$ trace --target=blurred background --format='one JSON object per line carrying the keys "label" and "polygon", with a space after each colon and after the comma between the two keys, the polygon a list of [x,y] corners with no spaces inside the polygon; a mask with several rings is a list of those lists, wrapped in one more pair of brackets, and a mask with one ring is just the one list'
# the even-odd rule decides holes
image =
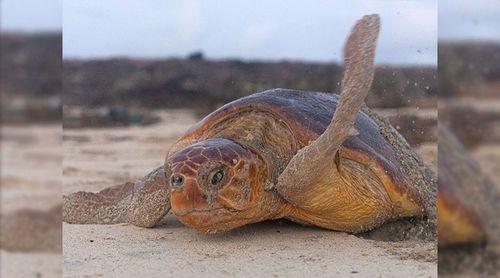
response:
{"label": "blurred background", "polygon": [[[225,103],[249,94],[277,87],[338,93],[342,69],[341,65],[343,42],[354,21],[364,14],[376,12],[381,14],[383,25],[377,57],[377,70],[373,92],[368,101],[369,106],[392,109],[406,107],[435,109],[437,86],[437,40],[436,4],[432,1],[350,1],[340,6],[330,1],[319,1],[314,5],[304,5],[304,1],[274,1],[265,5],[256,5],[251,1],[217,1],[209,3],[190,1],[150,1],[148,5],[132,1],[120,7],[120,13],[114,9],[120,1],[93,3],[86,1],[65,1],[64,6],[64,105],[64,125],[69,128],[88,126],[113,126],[117,124],[150,124],[158,120],[151,109],[191,108],[197,117],[203,116]],[[426,129],[419,137],[431,138]]]}
{"label": "blurred background", "polygon": [[[429,166],[436,168],[437,84],[437,5],[435,1],[315,1],[314,5],[301,1],[271,1],[258,5],[253,1],[123,1],[64,1],[63,27],[64,141],[63,193],[67,194],[78,190],[97,191],[109,186],[137,179],[164,162],[166,151],[189,127],[220,106],[243,96],[273,88],[286,88],[339,93],[342,72],[343,44],[354,22],[366,14],[379,13],[383,21],[376,57],[376,71],[372,94],[368,97],[368,104],[390,120],[408,139]],[[63,244],[65,261],[64,270],[69,276],[94,271],[113,271],[108,267],[93,268],[93,263],[81,260],[88,254],[88,243],[79,239],[107,233],[112,229],[119,233],[119,227],[85,227],[64,224]],[[183,251],[175,249],[140,257],[116,250],[111,241],[103,241],[103,252],[91,252],[98,262],[133,260],[138,269],[142,269],[141,260],[161,262],[161,255],[185,253],[196,247],[189,243]],[[148,245],[136,246],[132,241],[120,243],[120,248],[134,248],[135,252],[148,252]],[[435,272],[435,263],[428,263],[422,270],[427,273]],[[176,230],[173,237],[181,241],[185,230]],[[175,226],[173,218],[166,229]],[[171,261],[182,260],[175,254]],[[265,256],[265,250],[255,256]],[[109,248],[113,255],[104,252]]]}
{"label": "blurred background", "polygon": [[[340,5],[331,1],[316,1],[314,6],[300,1],[275,1],[258,6],[252,1],[146,1],[1,0],[0,46],[2,146],[1,159],[1,198],[2,230],[22,232],[37,219],[45,219],[38,227],[44,240],[25,241],[27,235],[17,234],[19,239],[5,239],[6,232],[2,232],[2,275],[34,273],[60,275],[60,231],[55,217],[63,180],[65,193],[81,190],[93,191],[139,177],[163,161],[166,149],[193,123],[223,104],[251,93],[279,87],[338,93],[342,71],[341,59],[344,39],[354,21],[364,14],[379,12],[382,18],[382,28],[376,60],[377,68],[373,87],[367,103],[390,121],[408,140],[428,165],[436,169],[438,105],[440,123],[446,124],[464,144],[474,160],[496,184],[500,184],[500,33],[499,1],[494,0],[462,1],[438,1],[349,1]],[[79,264],[67,264],[68,270],[78,270]]]}
{"label": "blurred background", "polygon": [[[475,211],[480,217],[482,224],[485,228],[488,239],[483,245],[458,246],[439,249],[439,274],[460,274],[470,276],[498,275],[500,271],[500,121],[500,2],[493,0],[470,1],[466,0],[454,1],[439,1],[438,27],[439,65],[438,106],[440,127],[448,127],[464,147],[459,161],[455,161],[459,171],[455,172],[457,181],[455,194]],[[439,144],[449,144],[449,138],[442,137],[440,132]],[[439,173],[443,173],[440,164]],[[441,151],[438,159],[441,161]]]}
{"label": "blurred background", "polygon": [[[303,1],[274,1],[265,5],[255,5],[253,1],[238,1],[218,0],[209,3],[197,0],[179,1],[148,1],[147,6],[143,2],[110,0],[101,2],[77,1],[65,1],[63,22],[64,106],[63,115],[65,153],[64,192],[71,192],[82,187],[80,170],[84,167],[92,168],[86,176],[86,188],[97,189],[124,176],[135,176],[144,173],[143,168],[161,164],[166,149],[193,123],[224,104],[243,96],[273,88],[289,88],[332,93],[339,93],[342,70],[343,43],[354,22],[364,14],[379,13],[382,19],[382,26],[376,59],[376,71],[372,94],[368,98],[367,103],[388,119],[425,158],[426,163],[435,168],[436,163],[437,89],[437,5],[435,1],[351,1],[340,4],[329,1],[318,1],[313,5],[305,5]],[[96,167],[96,153],[108,154],[102,159],[118,163],[106,169],[122,169],[106,180],[102,180],[102,167]],[[143,148],[149,150],[146,154],[137,150]],[[119,157],[128,155],[126,162]],[[121,143],[127,153],[119,149]],[[148,153],[152,160],[145,159]]]}
{"label": "blurred background", "polygon": [[0,42],[1,142],[0,161],[1,165],[0,180],[0,277],[57,277],[62,275],[61,258],[61,221],[60,213],[62,177],[61,173],[62,159],[62,56],[62,1],[54,0],[41,1],[25,0],[1,0],[0,5]]}
{"label": "blurred background", "polygon": [[474,151],[477,155],[477,160],[483,162],[485,170],[490,173],[500,184],[499,170],[500,148],[500,76],[500,2],[491,0],[471,1],[440,1],[439,19],[439,119],[450,127],[466,147]]}

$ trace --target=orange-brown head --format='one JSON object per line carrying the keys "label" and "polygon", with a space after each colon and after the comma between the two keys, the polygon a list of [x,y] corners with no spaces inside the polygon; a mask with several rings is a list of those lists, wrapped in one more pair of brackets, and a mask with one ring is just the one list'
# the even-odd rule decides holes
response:
{"label": "orange-brown head", "polygon": [[232,229],[250,223],[262,220],[262,204],[265,193],[263,189],[267,171],[264,163],[260,157],[251,151],[230,140],[219,138],[212,138],[187,147],[171,156],[167,162],[171,170],[170,182],[171,186],[171,202],[172,210],[181,222],[198,230],[206,232],[214,232]]}

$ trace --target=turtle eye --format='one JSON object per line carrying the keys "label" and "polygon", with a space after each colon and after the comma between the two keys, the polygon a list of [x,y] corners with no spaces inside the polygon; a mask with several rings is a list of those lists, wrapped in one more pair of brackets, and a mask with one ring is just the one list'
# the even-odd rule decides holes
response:
{"label": "turtle eye", "polygon": [[178,174],[173,174],[171,178],[171,186],[174,187],[181,187],[184,183],[184,179],[182,175]]}
{"label": "turtle eye", "polygon": [[224,173],[222,169],[219,169],[213,174],[210,182],[212,185],[216,185],[220,183],[222,180],[224,176]]}

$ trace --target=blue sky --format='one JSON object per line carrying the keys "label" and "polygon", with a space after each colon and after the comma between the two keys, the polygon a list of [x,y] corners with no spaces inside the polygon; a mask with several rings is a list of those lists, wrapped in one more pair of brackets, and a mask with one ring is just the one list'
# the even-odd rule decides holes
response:
{"label": "blue sky", "polygon": [[0,23],[1,30],[17,31],[32,32],[62,30],[62,4],[63,0],[0,0]]}
{"label": "blue sky", "polygon": [[[185,56],[194,51],[202,50],[208,58],[222,59],[227,58],[321,61],[340,61],[343,42],[354,21],[365,14],[378,12],[382,18],[382,28],[376,60],[380,63],[403,64],[413,63],[426,64],[435,64],[437,55],[436,45],[438,32],[437,5],[435,0],[402,1],[390,0],[309,1],[301,0],[274,1],[226,0],[170,0],[97,0],[93,1],[77,0],[2,0],[2,30],[34,31],[59,30],[64,26],[64,57],[69,58],[103,58],[113,56],[127,56],[149,58]],[[500,0],[461,1],[445,0],[440,2],[439,17],[439,37],[451,39],[499,39],[500,22],[494,11],[500,10]]]}
{"label": "blue sky", "polygon": [[479,40],[489,40],[500,41],[500,0],[439,0],[438,24],[439,30],[438,35],[440,39],[456,39]]}
{"label": "blue sky", "polygon": [[[381,14],[384,26],[382,32],[377,61],[391,63],[434,63],[436,58],[437,12],[435,5],[432,1],[409,2],[403,1],[346,1],[341,5],[333,1],[315,1],[313,6],[310,1],[298,1],[294,0],[258,2],[266,4],[255,5],[256,1],[250,0],[233,1],[229,0],[202,1],[198,0],[170,1],[148,1],[149,6],[137,1],[111,0],[95,2],[69,0],[64,2],[64,57],[90,57],[125,56],[154,57],[185,56],[191,52],[199,50],[203,51],[207,57],[216,59],[232,57],[247,59],[279,59],[321,61],[339,61],[344,39],[354,21],[364,14],[377,12]],[[410,28],[416,21],[418,21],[418,28]]]}

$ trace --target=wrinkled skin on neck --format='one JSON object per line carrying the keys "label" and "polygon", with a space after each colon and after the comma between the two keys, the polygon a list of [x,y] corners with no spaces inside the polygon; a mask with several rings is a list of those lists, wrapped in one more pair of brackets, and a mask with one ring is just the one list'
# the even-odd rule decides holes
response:
{"label": "wrinkled skin on neck", "polygon": [[280,198],[273,192],[264,190],[264,184],[267,178],[267,167],[264,161],[253,152],[230,140],[219,138],[213,138],[189,146],[172,155],[166,162],[166,167],[170,167],[172,173],[170,178],[172,211],[182,223],[201,231],[208,233],[229,230],[250,223],[281,217],[284,205],[275,206],[277,202],[281,202]]}

